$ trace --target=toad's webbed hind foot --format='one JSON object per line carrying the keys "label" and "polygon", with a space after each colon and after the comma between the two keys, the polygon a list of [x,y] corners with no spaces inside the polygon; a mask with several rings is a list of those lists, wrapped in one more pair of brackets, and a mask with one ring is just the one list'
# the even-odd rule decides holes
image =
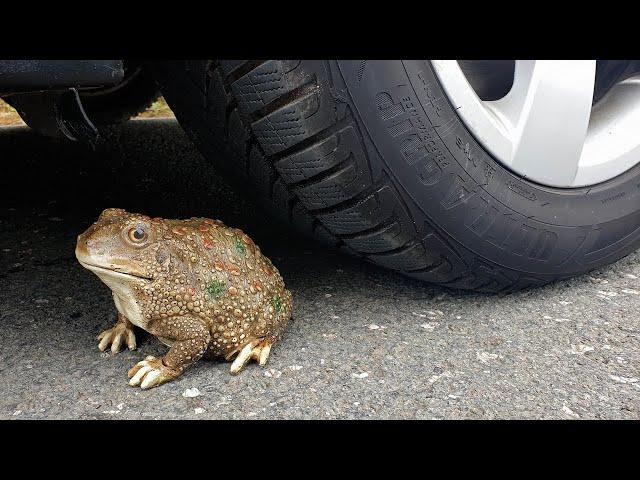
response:
{"label": "toad's webbed hind foot", "polygon": [[152,356],[147,356],[144,360],[139,362],[129,370],[128,377],[130,378],[129,385],[136,387],[139,386],[143,389],[146,389],[158,386],[179,376],[180,372],[174,370],[163,364],[162,360]]}
{"label": "toad's webbed hind foot", "polygon": [[115,326],[102,332],[97,338],[100,341],[98,347],[100,351],[105,351],[110,344],[111,346],[111,352],[116,353],[120,351],[123,341],[130,350],[134,350],[136,347],[136,339],[133,324],[121,314],[118,314],[118,320]]}
{"label": "toad's webbed hind foot", "polygon": [[237,353],[237,355],[230,368],[230,373],[233,375],[240,373],[251,359],[254,359],[262,366],[266,364],[271,349],[272,341],[265,339],[259,339],[248,342],[240,351],[236,350],[227,355],[226,359],[229,360]]}

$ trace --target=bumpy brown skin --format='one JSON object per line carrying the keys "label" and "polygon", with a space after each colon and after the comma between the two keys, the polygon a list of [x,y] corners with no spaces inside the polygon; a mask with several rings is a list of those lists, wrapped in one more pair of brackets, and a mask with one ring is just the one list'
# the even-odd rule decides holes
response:
{"label": "bumpy brown skin", "polygon": [[271,345],[277,341],[291,315],[292,297],[278,271],[248,236],[238,229],[227,227],[220,221],[201,218],[182,220],[168,220],[129,213],[120,209],[106,209],[91,227],[78,237],[76,254],[83,266],[92,270],[112,289],[116,305],[121,315],[119,327],[124,332],[128,321],[150,332],[172,348],[163,359],[148,358],[134,367],[129,373],[132,383],[147,388],[161,384],[181,374],[183,370],[203,356],[231,358],[246,347],[246,353],[253,349],[251,357],[265,361]]}

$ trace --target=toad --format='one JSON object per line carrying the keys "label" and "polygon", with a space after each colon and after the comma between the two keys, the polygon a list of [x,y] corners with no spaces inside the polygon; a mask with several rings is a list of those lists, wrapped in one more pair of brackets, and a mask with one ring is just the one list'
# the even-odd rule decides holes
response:
{"label": "toad", "polygon": [[103,211],[96,222],[78,237],[75,253],[81,265],[94,273],[111,289],[117,312],[117,324],[98,336],[100,351],[110,347],[115,354],[124,344],[130,349],[137,347],[133,325],[146,330],[171,348],[163,358],[148,356],[128,371],[129,385],[146,389],[158,386],[179,376],[201,358],[222,357],[231,362],[231,374],[238,374],[252,358],[264,366],[272,347],[280,336],[291,315],[292,297],[277,269],[246,234],[239,229],[227,227],[221,221],[202,218],[170,220],[129,213],[121,209],[110,208]]}

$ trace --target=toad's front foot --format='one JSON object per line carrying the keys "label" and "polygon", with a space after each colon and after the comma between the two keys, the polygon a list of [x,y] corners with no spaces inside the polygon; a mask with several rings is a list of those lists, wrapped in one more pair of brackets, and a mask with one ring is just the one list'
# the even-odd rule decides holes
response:
{"label": "toad's front foot", "polygon": [[129,385],[136,387],[139,386],[143,389],[147,389],[161,385],[179,376],[179,372],[164,365],[161,359],[151,356],[147,356],[145,360],[139,362],[132,368],[128,371],[128,377],[130,378]]}
{"label": "toad's front foot", "polygon": [[118,321],[115,326],[110,329],[103,331],[98,337],[99,343],[98,347],[102,352],[111,344],[111,352],[116,353],[120,351],[121,346],[124,342],[130,350],[134,350],[136,347],[136,339],[132,323],[120,314],[118,315]]}

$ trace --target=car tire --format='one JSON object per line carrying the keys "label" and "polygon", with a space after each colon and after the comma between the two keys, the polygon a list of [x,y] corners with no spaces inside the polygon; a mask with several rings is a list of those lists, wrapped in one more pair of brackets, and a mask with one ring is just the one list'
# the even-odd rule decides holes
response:
{"label": "car tire", "polygon": [[613,262],[640,247],[640,165],[612,179],[588,188],[555,188],[536,184],[510,172],[480,145],[460,120],[444,92],[429,61],[307,61],[285,60],[251,61],[202,61],[153,62],[153,73],[179,122],[203,153],[281,219],[324,243],[408,276],[450,287],[487,292],[509,292],[580,274]]}

